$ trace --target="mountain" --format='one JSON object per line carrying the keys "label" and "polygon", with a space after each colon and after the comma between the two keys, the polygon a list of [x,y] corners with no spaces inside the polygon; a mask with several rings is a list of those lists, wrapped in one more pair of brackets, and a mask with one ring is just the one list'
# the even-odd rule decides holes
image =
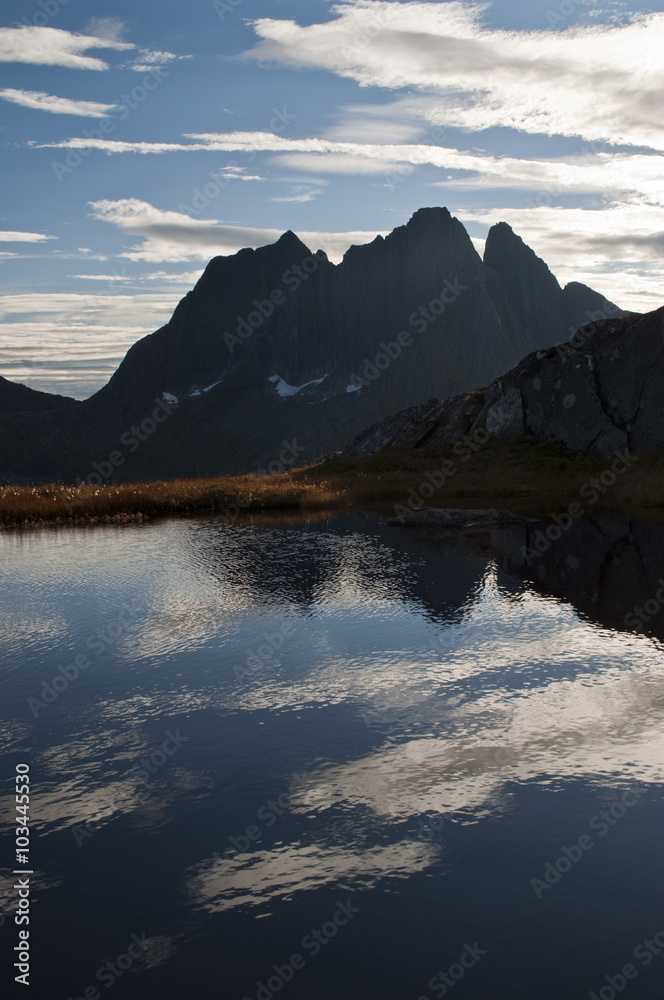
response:
{"label": "mountain", "polygon": [[14,383],[0,375],[0,412],[23,411],[45,411],[64,408],[78,403],[74,398],[62,396],[34,390],[20,383]]}
{"label": "mountain", "polygon": [[561,288],[545,264],[503,222],[490,231],[483,262],[462,224],[443,208],[420,209],[406,224],[364,246],[352,246],[336,266],[320,251],[313,253],[290,230],[270,246],[212,259],[194,289],[179,303],[168,325],[134,344],[107,385],[88,400],[50,414],[1,416],[0,477],[10,480],[50,479],[98,481],[222,474],[261,469],[275,471],[311,461],[346,445],[363,427],[431,397],[448,398],[471,386],[483,385],[534,350],[564,340],[598,310],[609,316],[622,315],[618,308],[581,284]]}
{"label": "mountain", "polygon": [[479,443],[498,437],[524,437],[541,441],[560,441],[572,449],[604,455],[627,450],[635,454],[664,448],[664,403],[660,392],[664,376],[664,307],[643,315],[633,314],[615,319],[599,319],[580,328],[568,343],[532,353],[484,389],[443,400],[433,399],[387,418],[359,434],[344,452],[348,455],[367,456],[390,446],[417,447],[436,438],[451,444],[468,435]]}
{"label": "mountain", "polygon": [[573,282],[562,288],[546,264],[516,235],[508,224],[501,222],[490,229],[485,246],[484,264],[495,271],[501,278],[516,316],[525,328],[552,344],[561,339],[560,332],[565,331],[565,341],[585,322],[622,315],[620,310],[607,308],[607,300],[584,284]]}

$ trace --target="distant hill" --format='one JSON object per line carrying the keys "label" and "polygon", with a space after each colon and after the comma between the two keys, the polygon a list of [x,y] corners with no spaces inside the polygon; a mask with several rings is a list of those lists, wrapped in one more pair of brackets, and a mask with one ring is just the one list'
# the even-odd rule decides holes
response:
{"label": "distant hill", "polygon": [[0,375],[0,412],[17,411],[27,412],[44,411],[65,408],[78,402],[73,398],[34,390],[22,384],[13,382]]}

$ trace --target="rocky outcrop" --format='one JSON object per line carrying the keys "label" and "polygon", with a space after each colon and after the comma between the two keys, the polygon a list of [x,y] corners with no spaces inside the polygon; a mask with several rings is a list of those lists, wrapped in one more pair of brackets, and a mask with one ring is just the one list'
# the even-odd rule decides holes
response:
{"label": "rocky outcrop", "polygon": [[389,417],[361,432],[352,441],[343,451],[343,457],[366,457],[388,447],[418,447],[438,438],[447,443],[454,443],[465,435],[473,426],[483,408],[485,389],[470,393],[463,393],[444,401],[433,399]]}
{"label": "rocky outcrop", "polygon": [[474,426],[484,427],[491,437],[525,435],[541,440],[558,440],[573,449],[603,454],[626,448],[636,453],[664,446],[664,401],[660,390],[664,373],[664,308],[645,315],[598,321],[581,328],[567,344],[532,354],[486,390],[483,407]]}
{"label": "rocky outcrop", "polygon": [[[88,400],[67,407],[52,419],[17,419],[14,412],[0,417],[0,475],[10,479],[150,479],[281,469],[310,462],[345,446],[361,429],[432,398],[447,400],[437,417],[444,435],[453,435],[476,419],[477,398],[457,394],[487,383],[527,354],[566,338],[572,314],[579,326],[601,298],[584,286],[562,290],[544,263],[503,224],[490,231],[484,263],[461,223],[441,207],[418,210],[408,223],[364,246],[351,247],[340,264],[334,266],[321,251],[314,253],[289,230],[273,245],[213,259],[194,289],[181,301],[168,325],[134,344],[107,385]],[[406,420],[399,433],[420,444],[419,431],[435,417],[431,410],[418,430],[418,414]],[[169,405],[168,420],[151,416],[162,399]],[[605,310],[619,312],[610,302]]]}
{"label": "rocky outcrop", "polygon": [[581,327],[570,341],[547,350],[534,352],[484,389],[442,402],[434,399],[381,422],[358,435],[343,454],[365,456],[385,447],[417,447],[436,437],[451,443],[472,432],[481,432],[484,438],[523,437],[541,441],[560,441],[572,449],[603,455],[622,448],[636,453],[664,447],[664,400],[660,391],[664,378],[664,307],[652,313],[598,321]]}

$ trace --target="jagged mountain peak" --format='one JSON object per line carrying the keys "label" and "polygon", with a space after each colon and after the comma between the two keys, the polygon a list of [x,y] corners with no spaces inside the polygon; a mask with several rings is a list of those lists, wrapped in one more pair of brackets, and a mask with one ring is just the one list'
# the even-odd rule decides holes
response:
{"label": "jagged mountain peak", "polygon": [[295,261],[311,255],[312,251],[295,232],[289,229],[283,233],[276,241],[252,251],[257,262],[270,261],[275,260],[281,262],[287,259]]}
{"label": "jagged mountain peak", "polygon": [[215,258],[163,328],[134,344],[107,386],[89,400],[66,408],[45,450],[43,428],[34,417],[24,435],[25,417],[16,418],[22,437],[8,418],[6,469],[28,468],[23,458],[27,447],[33,467],[44,477],[78,476],[97,455],[114,450],[125,429],[149,418],[159,399],[179,398],[171,419],[134,454],[127,453],[119,477],[132,478],[229,473],[265,467],[283,451],[283,441],[297,439],[299,460],[308,461],[343,446],[361,429],[377,419],[433,397],[448,398],[472,386],[485,385],[529,353],[569,338],[569,329],[612,311],[598,294],[575,283],[564,293],[547,267],[504,222],[492,228],[487,244],[491,267],[485,267],[462,223],[443,207],[422,208],[389,235],[349,249],[338,267],[314,252],[290,229],[269,245]]}
{"label": "jagged mountain peak", "polygon": [[310,252],[308,247],[304,243],[293,231],[289,229],[282,234],[279,238],[272,246],[288,250],[301,248],[305,251]]}
{"label": "jagged mountain peak", "polygon": [[[496,223],[491,227],[490,232],[493,231],[499,233],[509,232],[511,234],[515,235],[513,229],[510,224],[504,221],[499,221],[501,222]],[[521,237],[516,237],[519,239]]]}
{"label": "jagged mountain peak", "polygon": [[255,249],[246,247],[233,254],[214,256],[207,265],[194,291],[199,292],[211,288],[218,288],[225,283],[232,284],[251,273],[257,276],[261,273],[276,272],[312,255],[312,251],[305,244],[292,230],[287,230],[274,242]]}
{"label": "jagged mountain peak", "polygon": [[557,280],[546,263],[512,228],[508,223],[502,221],[491,227],[486,239],[483,261],[485,265],[500,274],[507,283],[512,285],[521,284],[530,277],[531,283],[536,279],[549,285],[553,292],[558,293],[562,290]]}
{"label": "jagged mountain peak", "polygon": [[384,236],[378,234],[372,241],[366,244],[352,244],[345,252],[342,259],[342,264],[346,265],[368,252],[370,253],[376,248],[383,245],[385,242]]}
{"label": "jagged mountain peak", "polygon": [[485,265],[499,275],[507,292],[516,316],[528,331],[541,330],[546,339],[554,339],[556,330],[566,330],[567,316],[564,308],[562,288],[546,263],[504,221],[491,227],[487,236],[483,261]]}
{"label": "jagged mountain peak", "polygon": [[447,207],[439,206],[433,206],[431,207],[423,207],[415,211],[406,225],[409,226],[418,226],[422,224],[430,225],[433,222],[441,222],[444,224],[453,221],[453,217]]}
{"label": "jagged mountain peak", "polygon": [[542,260],[538,256],[513,229],[507,222],[501,221],[490,228],[486,239],[484,257],[484,263],[495,269],[494,264],[497,257],[506,254],[526,254],[531,258]]}
{"label": "jagged mountain peak", "polygon": [[465,228],[450,212],[446,207],[424,207],[416,211],[404,226],[397,227],[387,236],[387,240],[394,240],[405,234],[411,239],[421,239],[448,240],[454,232],[467,238]]}

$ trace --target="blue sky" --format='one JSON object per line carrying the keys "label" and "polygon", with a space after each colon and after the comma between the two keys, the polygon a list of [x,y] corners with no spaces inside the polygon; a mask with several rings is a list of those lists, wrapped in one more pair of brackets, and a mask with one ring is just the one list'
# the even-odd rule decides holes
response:
{"label": "blue sky", "polygon": [[492,3],[298,0],[172,0],[102,3],[97,0],[5,0],[0,28],[0,140],[3,144],[0,240],[0,373],[34,387],[85,397],[106,381],[132,342],[161,325],[213,255],[270,242],[288,227],[338,261],[346,248],[402,224],[422,205],[446,205],[467,227],[480,250],[489,225],[504,219],[547,261],[561,281],[584,280],[623,306],[643,311],[662,305],[664,215],[662,94],[664,90],[664,5],[594,0],[496,0]]}

